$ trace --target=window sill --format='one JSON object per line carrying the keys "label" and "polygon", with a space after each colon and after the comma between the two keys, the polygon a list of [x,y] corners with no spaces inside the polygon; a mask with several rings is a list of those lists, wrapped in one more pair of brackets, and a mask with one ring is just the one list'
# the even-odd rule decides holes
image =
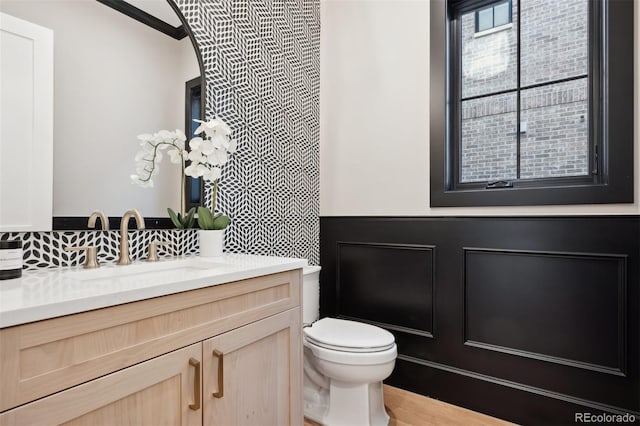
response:
{"label": "window sill", "polygon": [[474,33],[473,37],[476,38],[484,37],[485,36],[513,28],[513,23],[510,23],[503,25],[479,32]]}
{"label": "window sill", "polygon": [[517,206],[550,205],[600,204],[623,203],[633,203],[633,183],[625,181],[623,185],[613,186],[605,184],[574,185],[547,187],[522,187],[487,189],[474,189],[447,191],[442,191],[437,183],[432,182],[430,207],[468,207],[491,206]]}

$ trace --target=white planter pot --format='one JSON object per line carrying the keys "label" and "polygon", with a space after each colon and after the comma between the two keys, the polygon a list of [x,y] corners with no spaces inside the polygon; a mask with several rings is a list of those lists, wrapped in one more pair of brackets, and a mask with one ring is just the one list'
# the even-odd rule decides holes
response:
{"label": "white planter pot", "polygon": [[217,257],[222,256],[224,244],[224,230],[204,230],[200,229],[198,232],[199,238],[199,244],[200,256],[205,257]]}

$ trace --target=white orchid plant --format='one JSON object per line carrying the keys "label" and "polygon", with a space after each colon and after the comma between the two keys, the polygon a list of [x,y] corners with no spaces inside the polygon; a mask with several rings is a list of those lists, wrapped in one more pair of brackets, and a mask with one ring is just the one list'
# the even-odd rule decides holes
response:
{"label": "white orchid plant", "polygon": [[165,130],[162,130],[154,134],[144,134],[137,136],[140,142],[141,150],[135,155],[136,167],[136,174],[130,175],[132,182],[142,187],[153,187],[153,182],[152,177],[158,174],[159,170],[159,164],[163,157],[163,151],[166,150],[172,164],[181,164],[181,170],[180,211],[177,213],[170,208],[166,209],[174,225],[179,229],[183,229],[192,227],[195,221],[195,208],[190,209],[186,214],[184,210],[185,157],[189,154],[185,149],[186,136],[179,128],[173,132]]}
{"label": "white orchid plant", "polygon": [[[230,138],[232,132],[230,127],[217,117],[208,121],[194,120],[200,124],[194,133],[201,136],[192,138],[189,142],[190,153],[185,148],[186,136],[180,129],[173,132],[162,130],[154,134],[144,134],[137,136],[140,142],[141,150],[135,155],[136,167],[136,174],[131,175],[132,182],[143,187],[153,187],[153,178],[159,171],[159,164],[163,157],[163,151],[166,150],[172,164],[181,164],[181,212],[176,213],[170,208],[166,209],[175,227],[182,229],[192,227],[195,221],[195,207],[184,213],[184,190],[185,176],[200,177],[206,182],[212,182],[212,203],[211,210],[201,206],[197,209],[198,217],[198,223],[201,229],[210,230],[220,230],[226,228],[230,222],[229,217],[220,213],[215,214],[217,189],[223,166],[228,162],[229,156],[235,152],[237,147],[237,141]],[[187,159],[192,163],[185,168],[185,163]]]}
{"label": "white orchid plant", "polygon": [[232,130],[221,118],[217,117],[208,121],[193,120],[201,124],[194,133],[201,136],[195,137],[190,140],[188,158],[192,162],[185,170],[185,174],[194,177],[202,177],[204,181],[212,183],[212,203],[210,210],[204,207],[198,207],[198,223],[201,229],[208,230],[220,230],[226,228],[230,222],[229,217],[221,213],[215,214],[218,183],[224,166],[228,161],[230,155],[236,152],[237,141],[230,138]]}

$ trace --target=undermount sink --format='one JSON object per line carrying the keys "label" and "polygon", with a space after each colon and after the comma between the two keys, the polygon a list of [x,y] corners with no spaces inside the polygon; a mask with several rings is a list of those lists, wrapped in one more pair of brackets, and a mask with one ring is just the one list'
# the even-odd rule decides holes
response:
{"label": "undermount sink", "polygon": [[144,275],[145,280],[159,274],[165,277],[168,275],[173,276],[198,272],[206,272],[214,275],[216,271],[221,272],[229,272],[229,265],[206,260],[199,258],[197,259],[189,259],[163,260],[155,262],[140,262],[124,266],[112,265],[108,265],[95,269],[73,270],[69,271],[70,278],[83,281],[124,278],[139,276]]}

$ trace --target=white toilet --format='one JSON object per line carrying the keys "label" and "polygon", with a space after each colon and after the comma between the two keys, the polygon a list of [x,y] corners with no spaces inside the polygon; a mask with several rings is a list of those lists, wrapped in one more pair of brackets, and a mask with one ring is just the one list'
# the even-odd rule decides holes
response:
{"label": "white toilet", "polygon": [[303,330],[304,362],[304,416],[326,426],[375,426],[388,424],[389,418],[384,407],[382,381],[390,375],[394,368],[397,350],[393,335],[387,331],[375,326],[357,322],[331,318],[318,319],[319,313],[319,266],[307,266],[303,272],[303,322],[306,326]]}

